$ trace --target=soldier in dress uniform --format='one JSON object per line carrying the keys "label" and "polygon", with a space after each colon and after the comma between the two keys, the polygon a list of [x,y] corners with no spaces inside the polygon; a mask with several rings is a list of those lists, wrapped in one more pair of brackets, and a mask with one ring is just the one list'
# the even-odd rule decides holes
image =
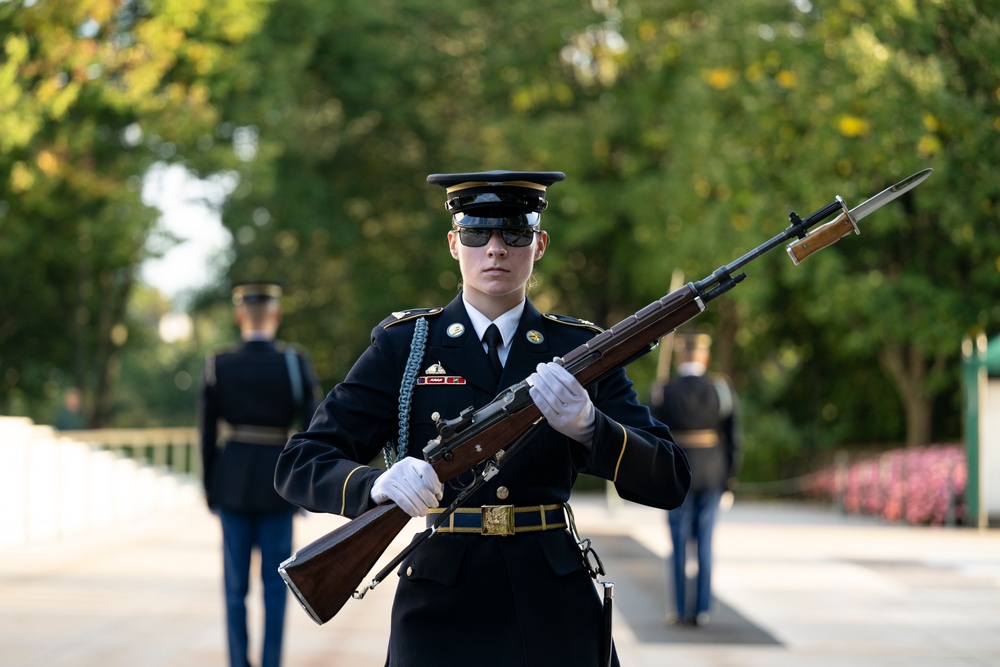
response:
{"label": "soldier in dress uniform", "polygon": [[235,285],[232,290],[235,317],[243,342],[236,348],[208,356],[198,405],[204,488],[209,508],[220,516],[222,527],[227,632],[230,667],[249,666],[246,603],[252,550],[259,549],[265,614],[264,635],[261,658],[262,667],[279,667],[281,656],[287,590],[276,568],[292,554],[293,517],[298,508],[278,496],[273,487],[275,464],[295,421],[304,428],[313,416],[318,388],[308,359],[291,347],[274,342],[281,317],[280,299],[283,290],[279,283],[260,282]]}
{"label": "soldier in dress uniform", "polygon": [[[692,470],[691,490],[681,507],[667,512],[673,548],[670,571],[674,597],[674,609],[667,614],[668,624],[683,622],[700,626],[709,623],[711,605],[712,539],[721,499],[731,484],[739,463],[740,444],[737,423],[737,406],[735,394],[725,377],[707,373],[710,357],[711,337],[704,333],[677,334],[675,349],[678,375],[662,389],[662,400],[653,409],[653,415],[669,427],[677,443],[686,451]],[[688,546],[693,541],[696,546],[698,567],[693,609],[688,601],[686,568]]]}
{"label": "soldier in dress uniform", "polygon": [[[428,175],[427,182],[444,187],[451,228],[447,235],[449,252],[459,262],[462,292],[446,307],[398,311],[373,328],[370,345],[343,381],[322,402],[308,431],[292,437],[279,458],[275,481],[281,495],[305,509],[354,517],[388,500],[429,524],[456,498],[456,489],[440,482],[433,468],[422,459],[422,448],[438,434],[432,414],[450,419],[466,408],[488,405],[501,389],[529,378],[531,396],[548,422],[430,538],[409,554],[400,565],[386,664],[395,667],[438,665],[527,666],[598,665],[601,651],[602,603],[569,530],[564,505],[580,472],[614,481],[621,497],[667,510],[681,504],[691,479],[687,461],[665,427],[652,420],[622,368],[584,389],[555,359],[590,340],[601,330],[591,323],[569,317],[540,313],[525,296],[534,263],[543,257],[550,239],[540,225],[548,187],[565,178],[563,172],[489,172]],[[392,444],[387,472],[368,465],[388,441]],[[502,513],[507,522],[483,521]]]}

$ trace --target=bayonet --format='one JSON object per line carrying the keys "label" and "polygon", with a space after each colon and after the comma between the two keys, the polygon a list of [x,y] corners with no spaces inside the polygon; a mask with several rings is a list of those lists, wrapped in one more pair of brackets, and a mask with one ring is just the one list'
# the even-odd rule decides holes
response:
{"label": "bayonet", "polygon": [[787,246],[786,249],[793,262],[797,264],[811,254],[834,243],[852,231],[856,234],[860,233],[857,222],[915,187],[925,180],[932,172],[932,168],[926,168],[908,177],[870,198],[852,209],[848,209],[843,199],[838,195],[835,203],[840,212],[837,218],[815,229]]}

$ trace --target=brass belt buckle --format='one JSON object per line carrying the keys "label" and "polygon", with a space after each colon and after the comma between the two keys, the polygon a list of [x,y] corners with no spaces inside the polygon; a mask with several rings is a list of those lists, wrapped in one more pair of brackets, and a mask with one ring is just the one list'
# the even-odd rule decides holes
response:
{"label": "brass belt buckle", "polygon": [[514,511],[514,505],[498,505],[494,506],[482,506],[481,535],[491,535],[507,536],[515,534]]}

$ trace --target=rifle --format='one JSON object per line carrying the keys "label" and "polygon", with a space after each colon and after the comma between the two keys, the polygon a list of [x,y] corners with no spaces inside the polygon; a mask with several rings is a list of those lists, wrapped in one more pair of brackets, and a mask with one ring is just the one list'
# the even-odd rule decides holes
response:
{"label": "rifle", "polygon": [[[425,460],[431,463],[442,482],[447,482],[470,470],[476,473],[475,481],[461,489],[457,499],[439,516],[436,523],[421,534],[361,590],[357,588],[411,517],[391,501],[378,505],[308,545],[280,565],[279,572],[306,612],[319,624],[327,622],[351,598],[360,599],[382,581],[410,551],[436,532],[437,527],[474,491],[495,475],[519,448],[542,419],[540,411],[529,398],[527,381],[522,381],[501,392],[492,402],[479,409],[468,407],[452,420],[433,415],[439,435],[423,449]],[[786,250],[795,264],[821,249],[827,247],[852,231],[858,234],[857,221],[921,183],[933,170],[923,169],[849,211],[841,196],[804,219],[790,211],[790,226],[765,243],[700,280],[678,288],[563,356],[562,363],[585,387],[654,349],[659,339],[700,314],[711,301],[734,288],[747,276],[740,268],[789,240]],[[809,228],[834,216],[835,218],[809,233]]]}

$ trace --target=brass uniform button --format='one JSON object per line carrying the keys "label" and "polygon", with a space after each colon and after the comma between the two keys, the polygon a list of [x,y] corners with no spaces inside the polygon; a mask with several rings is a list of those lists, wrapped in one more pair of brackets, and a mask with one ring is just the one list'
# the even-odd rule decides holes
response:
{"label": "brass uniform button", "polygon": [[498,487],[496,492],[497,498],[501,500],[505,500],[509,495],[509,488],[503,486]]}
{"label": "brass uniform button", "polygon": [[413,571],[412,566],[411,566],[407,568],[406,573],[407,577],[412,576]]}

